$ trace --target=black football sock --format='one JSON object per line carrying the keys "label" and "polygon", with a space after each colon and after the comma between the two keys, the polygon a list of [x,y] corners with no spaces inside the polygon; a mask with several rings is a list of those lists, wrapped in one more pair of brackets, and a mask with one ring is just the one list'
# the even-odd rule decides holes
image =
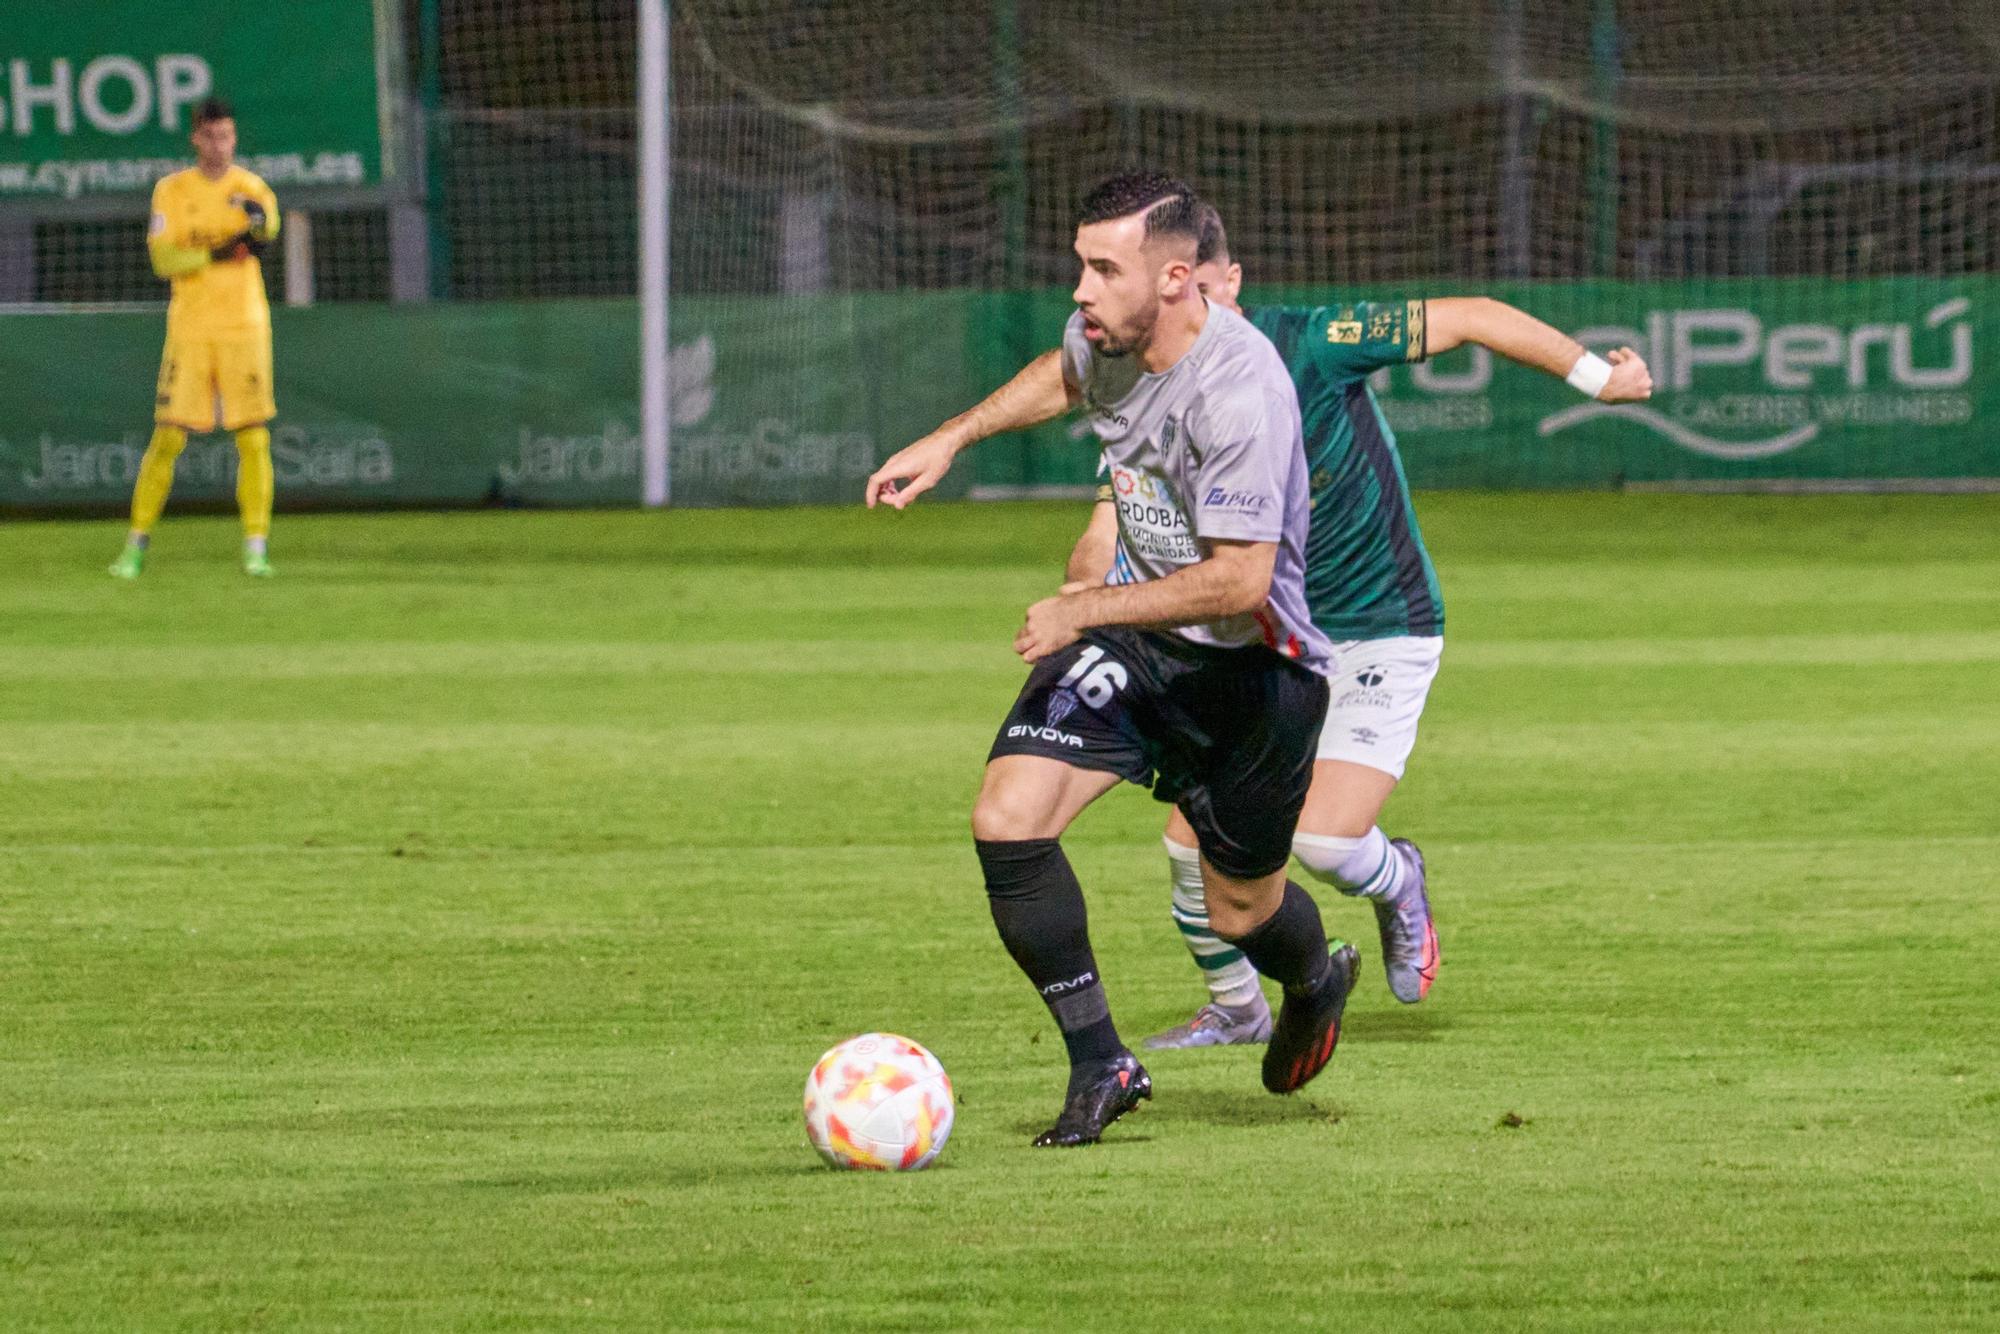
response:
{"label": "black football sock", "polygon": [[1112,1058],[1124,1050],[1111,1018],[1088,937],[1086,901],[1057,839],[976,842],[994,922],[1009,953],[1039,991],[1060,1028],[1073,1067]]}
{"label": "black football sock", "polygon": [[1284,985],[1288,994],[1304,994],[1316,990],[1330,972],[1327,940],[1317,904],[1307,892],[1288,879],[1279,907],[1267,920],[1242,937],[1229,938],[1260,973]]}

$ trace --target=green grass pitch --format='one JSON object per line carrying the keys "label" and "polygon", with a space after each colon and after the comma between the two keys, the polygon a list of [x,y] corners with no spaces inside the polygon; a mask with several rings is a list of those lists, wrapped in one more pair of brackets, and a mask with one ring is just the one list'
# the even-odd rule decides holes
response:
{"label": "green grass pitch", "polygon": [[[1386,821],[1430,855],[1445,963],[1431,1000],[1406,1009],[1387,996],[1365,907],[1324,894],[1330,929],[1362,945],[1364,976],[1334,1065],[1301,1097],[1262,1094],[1252,1050],[1159,1055],[1156,1101],[1083,1152],[1031,1151],[1061,1089],[1060,1043],[992,933],[965,822],[987,744],[1023,673],[1007,649],[1023,606],[1052,588],[1082,505],[711,513],[280,517],[269,586],[238,575],[228,520],[169,520],[139,585],[108,580],[116,523],[0,526],[0,1326],[8,1330],[912,1329],[1937,1330],[2000,1327],[2000,499],[1433,495],[1419,505],[1448,595],[1450,641],[1413,768]],[[828,1172],[803,1142],[799,1088],[823,1047],[877,1026],[911,1034],[941,1055],[963,1099],[937,1168],[903,1177]],[[1156,803],[1128,788],[1088,812],[1070,837],[1116,1015],[1130,1040],[1184,1016],[1201,991],[1168,917]]]}

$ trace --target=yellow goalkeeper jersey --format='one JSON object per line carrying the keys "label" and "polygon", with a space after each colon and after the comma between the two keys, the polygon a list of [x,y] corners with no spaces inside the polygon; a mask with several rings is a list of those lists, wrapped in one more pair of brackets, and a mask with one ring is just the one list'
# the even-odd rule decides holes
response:
{"label": "yellow goalkeeper jersey", "polygon": [[254,200],[265,212],[259,235],[268,240],[278,233],[279,213],[275,195],[261,178],[235,164],[220,178],[212,181],[193,167],[160,179],[153,192],[148,238],[156,273],[172,278],[167,332],[169,338],[225,339],[269,331],[270,313],[260,262],[254,255],[238,260],[210,260],[207,253],[251,225],[243,203]]}

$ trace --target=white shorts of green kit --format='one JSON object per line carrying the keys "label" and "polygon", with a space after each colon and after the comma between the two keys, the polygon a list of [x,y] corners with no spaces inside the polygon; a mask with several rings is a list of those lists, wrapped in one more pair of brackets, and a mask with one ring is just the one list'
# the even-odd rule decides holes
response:
{"label": "white shorts of green kit", "polygon": [[1441,636],[1400,636],[1335,642],[1329,707],[1318,743],[1316,759],[1349,762],[1381,770],[1400,780],[1415,744],[1419,721],[1432,683],[1438,671],[1444,642]]}

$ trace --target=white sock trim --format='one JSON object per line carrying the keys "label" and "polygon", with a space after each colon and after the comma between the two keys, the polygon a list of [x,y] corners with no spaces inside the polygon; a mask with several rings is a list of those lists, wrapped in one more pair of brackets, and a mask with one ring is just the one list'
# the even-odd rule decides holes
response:
{"label": "white sock trim", "polygon": [[1340,872],[1354,859],[1354,854],[1369,843],[1369,836],[1346,838],[1299,833],[1295,833],[1292,843],[1294,855],[1312,876],[1345,891],[1352,888],[1353,882],[1343,879]]}
{"label": "white sock trim", "polygon": [[1201,966],[1204,982],[1215,1002],[1237,1008],[1254,1004],[1263,998],[1255,968],[1228,942],[1220,938],[1210,928],[1200,868],[1200,850],[1162,836],[1162,843],[1168,857],[1172,892],[1172,914],[1182,939],[1198,966],[1219,956],[1229,956],[1232,961],[1218,968]]}
{"label": "white sock trim", "polygon": [[1372,898],[1392,898],[1400,884],[1400,861],[1386,836],[1378,825],[1359,838],[1342,838],[1296,833],[1293,841],[1294,853],[1311,874],[1346,894]]}

